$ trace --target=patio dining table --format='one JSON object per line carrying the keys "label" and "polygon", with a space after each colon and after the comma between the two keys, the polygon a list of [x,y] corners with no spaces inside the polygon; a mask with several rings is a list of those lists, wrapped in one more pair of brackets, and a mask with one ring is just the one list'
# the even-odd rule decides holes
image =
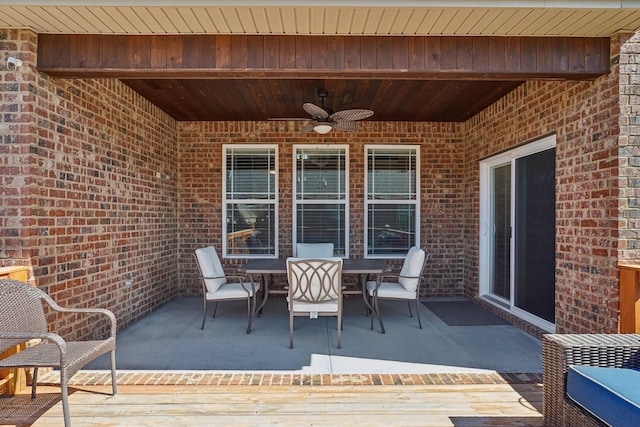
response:
{"label": "patio dining table", "polygon": [[[240,271],[249,275],[260,275],[263,292],[263,297],[255,312],[259,314],[267,301],[270,292],[273,292],[273,274],[287,274],[286,259],[279,258],[277,259],[253,259],[240,267]],[[390,267],[382,260],[374,259],[351,258],[343,260],[342,274],[358,274],[358,280],[361,289],[346,291],[343,293],[354,294],[361,294],[366,305],[370,308],[369,303],[366,297],[366,279],[368,275],[375,275],[390,271]]]}

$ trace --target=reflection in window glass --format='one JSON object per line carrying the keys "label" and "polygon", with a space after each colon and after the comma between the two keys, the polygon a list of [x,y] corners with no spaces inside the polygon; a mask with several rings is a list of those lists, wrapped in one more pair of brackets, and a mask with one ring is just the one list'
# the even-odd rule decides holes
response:
{"label": "reflection in window glass", "polygon": [[245,257],[253,255],[263,256],[268,255],[277,256],[276,241],[276,213],[277,199],[276,150],[275,146],[225,146],[224,152],[225,164],[225,178],[224,211],[226,220],[223,224],[223,230],[227,237],[223,245],[225,249],[224,256],[240,256]]}
{"label": "reflection in window glass", "polygon": [[388,147],[372,146],[367,148],[367,168],[366,172],[367,192],[366,202],[367,218],[367,226],[366,243],[368,256],[389,256],[404,255],[411,246],[419,245],[419,239],[417,226],[418,222],[418,154],[418,147]]}
{"label": "reflection in window glass", "polygon": [[320,147],[316,146],[300,146],[295,149],[295,189],[294,210],[295,214],[294,243],[334,243],[334,253],[338,256],[347,256],[347,196],[348,192],[346,163],[347,159],[347,148],[343,146]]}

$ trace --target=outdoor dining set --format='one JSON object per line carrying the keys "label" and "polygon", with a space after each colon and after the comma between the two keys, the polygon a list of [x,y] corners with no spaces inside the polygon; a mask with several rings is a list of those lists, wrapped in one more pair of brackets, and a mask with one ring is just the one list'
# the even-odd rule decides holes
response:
{"label": "outdoor dining set", "polygon": [[[377,259],[343,258],[334,256],[334,247],[332,243],[299,243],[296,247],[296,256],[285,259],[253,259],[241,267],[242,275],[226,275],[216,250],[213,245],[195,250],[195,257],[200,270],[203,289],[203,317],[201,329],[205,324],[209,303],[214,303],[213,318],[219,301],[246,300],[248,323],[246,332],[250,334],[254,317],[260,315],[270,293],[286,294],[290,322],[290,348],[293,348],[294,317],[307,316],[314,318],[321,316],[333,316],[337,318],[337,347],[341,349],[341,339],[343,304],[343,294],[361,294],[371,320],[371,330],[375,316],[378,320],[381,332],[385,333],[378,300],[385,299],[407,301],[410,315],[413,316],[411,307],[414,303],[419,325],[422,329],[418,305],[423,272],[429,257],[425,250],[418,247],[411,247],[405,257],[401,270],[394,274],[385,262]],[[356,274],[358,278],[355,289],[348,289],[343,280],[343,275]],[[286,283],[279,289],[275,289],[273,277],[278,274],[286,274]]]}

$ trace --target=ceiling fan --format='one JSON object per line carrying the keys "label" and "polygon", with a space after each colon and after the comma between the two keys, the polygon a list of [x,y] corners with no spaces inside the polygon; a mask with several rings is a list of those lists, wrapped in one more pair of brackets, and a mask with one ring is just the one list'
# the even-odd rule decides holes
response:
{"label": "ceiling fan", "polygon": [[315,131],[320,134],[325,134],[329,132],[333,129],[344,131],[354,131],[358,129],[357,120],[361,120],[372,116],[375,112],[365,109],[351,109],[339,111],[334,113],[333,110],[325,106],[325,100],[329,94],[324,90],[318,90],[318,95],[321,99],[321,107],[312,103],[307,103],[303,104],[303,109],[312,117],[313,122],[303,127],[300,131],[305,132]]}

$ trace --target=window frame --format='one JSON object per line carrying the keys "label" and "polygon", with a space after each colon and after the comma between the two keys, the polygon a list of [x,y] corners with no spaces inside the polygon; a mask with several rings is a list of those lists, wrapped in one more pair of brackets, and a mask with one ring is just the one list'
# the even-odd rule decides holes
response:
{"label": "window frame", "polygon": [[[415,233],[413,245],[420,246],[420,233],[421,203],[420,196],[421,192],[420,187],[420,145],[414,145],[366,144],[364,147],[364,231],[363,242],[364,258],[377,259],[400,259],[404,258],[405,254],[369,254],[369,209],[370,205],[393,204],[410,204],[414,205],[415,212],[414,225]],[[414,151],[415,157],[415,199],[406,199],[400,200],[396,199],[382,200],[369,200],[369,184],[368,180],[369,168],[369,157],[372,150],[385,149]]]}
{"label": "window frame", "polygon": [[[345,253],[338,256],[345,258],[349,258],[349,229],[350,219],[349,215],[350,205],[349,156],[349,144],[294,144],[292,152],[292,231],[291,237],[292,247],[292,253],[296,254],[297,232],[297,206],[303,204],[325,204],[329,205],[344,204],[345,219],[344,230]],[[297,174],[297,158],[298,150],[303,149],[316,149],[318,148],[327,149],[344,150],[345,168],[344,199],[329,199],[297,200],[298,191]]]}
{"label": "window frame", "polygon": [[[279,188],[279,168],[278,164],[279,148],[277,144],[223,144],[222,149],[222,211],[221,215],[222,231],[222,257],[232,259],[259,258],[276,259],[279,255]],[[237,203],[249,204],[253,203],[258,204],[273,205],[274,217],[274,240],[273,244],[274,250],[273,254],[230,254],[226,237],[228,233],[227,220],[228,205]],[[250,152],[252,149],[254,153],[265,153],[271,150],[273,151],[274,182],[273,199],[229,199],[227,196],[227,157],[230,149],[242,149]]]}

